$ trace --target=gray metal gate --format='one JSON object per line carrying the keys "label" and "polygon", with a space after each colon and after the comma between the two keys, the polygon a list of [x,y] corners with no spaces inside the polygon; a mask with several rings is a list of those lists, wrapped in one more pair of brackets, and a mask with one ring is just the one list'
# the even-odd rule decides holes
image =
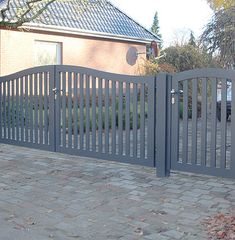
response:
{"label": "gray metal gate", "polygon": [[158,177],[169,176],[171,170],[175,170],[235,178],[235,71],[218,69],[201,69],[184,72],[173,75],[161,73],[156,76],[130,76],[108,73],[81,67],[59,65],[38,67],[22,71],[8,76],[0,77],[0,141],[4,143],[13,144],[78,155],[149,166],[156,166]]}
{"label": "gray metal gate", "polygon": [[154,127],[155,77],[129,76],[107,73],[85,68],[72,66],[43,66],[22,71],[18,73],[0,78],[0,134],[1,142],[38,148],[48,150],[85,156],[150,166],[154,166]]}
{"label": "gray metal gate", "polygon": [[54,68],[50,66],[44,66],[42,67],[29,69],[8,76],[0,77],[0,138],[2,143],[13,144],[47,150],[54,150],[54,97],[49,91],[54,87]]}
{"label": "gray metal gate", "polygon": [[172,84],[171,97],[172,105],[171,146],[171,169],[175,170],[228,177],[235,177],[235,86],[235,72],[221,69],[199,69],[175,74],[172,78]]}

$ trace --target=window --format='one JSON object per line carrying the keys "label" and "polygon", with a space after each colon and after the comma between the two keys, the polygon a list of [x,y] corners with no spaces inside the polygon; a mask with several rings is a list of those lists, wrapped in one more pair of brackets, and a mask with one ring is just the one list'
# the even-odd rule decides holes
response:
{"label": "window", "polygon": [[49,65],[60,64],[62,63],[61,50],[61,43],[52,42],[40,41],[35,41],[35,64],[36,66],[45,65]]}

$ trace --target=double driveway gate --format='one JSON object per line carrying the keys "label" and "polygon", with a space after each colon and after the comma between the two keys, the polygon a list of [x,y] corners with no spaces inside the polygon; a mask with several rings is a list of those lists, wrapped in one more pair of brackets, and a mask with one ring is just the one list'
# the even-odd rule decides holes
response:
{"label": "double driveway gate", "polygon": [[154,94],[155,84],[154,77],[135,77],[106,73],[86,68],[69,66],[43,66],[30,69],[8,76],[0,78],[0,108],[1,113],[0,124],[0,131],[1,142],[14,144],[90,157],[113,160],[150,166],[154,166],[154,137],[153,133],[154,125]]}
{"label": "double driveway gate", "polygon": [[80,67],[59,65],[38,67],[22,71],[8,76],[0,77],[0,138],[1,142],[78,155],[157,167],[158,176],[166,176],[170,174],[170,170],[175,170],[235,178],[235,93],[235,72],[218,69],[195,70],[171,75],[160,73],[157,77],[135,76],[129,76],[107,73]]}

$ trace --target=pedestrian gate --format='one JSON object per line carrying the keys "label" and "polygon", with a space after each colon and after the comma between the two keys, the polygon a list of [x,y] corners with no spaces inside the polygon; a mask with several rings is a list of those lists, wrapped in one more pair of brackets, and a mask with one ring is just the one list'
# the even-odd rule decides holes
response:
{"label": "pedestrian gate", "polygon": [[161,73],[156,76],[131,76],[108,73],[81,67],[58,65],[31,68],[8,76],[0,77],[0,139],[2,143],[12,144],[77,155],[157,167],[157,176],[168,176],[172,170],[191,172],[235,178],[235,93],[235,71],[218,69],[200,69],[179,73],[172,75]]}
{"label": "pedestrian gate", "polygon": [[199,69],[176,74],[172,77],[172,110],[171,133],[171,169],[190,172],[235,178],[235,71],[231,71],[219,69]]}

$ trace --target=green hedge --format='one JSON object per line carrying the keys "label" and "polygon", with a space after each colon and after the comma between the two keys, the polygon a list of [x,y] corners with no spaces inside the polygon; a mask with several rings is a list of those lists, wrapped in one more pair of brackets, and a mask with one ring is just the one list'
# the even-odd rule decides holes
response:
{"label": "green hedge", "polygon": [[[6,114],[2,113],[2,117],[8,126],[8,111],[10,114],[10,126],[13,126],[12,116],[15,115],[15,127],[16,125],[16,119],[18,113],[19,123],[20,126],[23,120],[24,126],[26,123],[25,115],[26,113],[25,105],[26,105],[25,101],[19,102],[18,105],[18,110],[16,104],[16,99],[10,98],[10,105],[6,100],[5,110],[6,108]],[[119,104],[118,97],[115,103],[115,126],[118,127],[119,121],[118,116]],[[127,102],[123,101],[123,112],[122,121],[124,131],[126,128],[126,103]],[[140,128],[140,116],[141,112],[140,101],[138,101],[137,110],[137,128]],[[35,122],[35,117],[36,113],[35,106],[35,102],[33,102],[31,107],[29,100],[27,108],[32,110],[33,122]],[[131,101],[130,106],[130,129],[133,129],[133,104]],[[110,100],[109,113],[109,124],[108,128],[111,129],[112,127],[112,115],[113,111]],[[105,129],[105,113],[104,102],[102,102],[102,128]],[[87,114],[85,104],[83,110],[83,121],[84,131],[86,131],[86,120]],[[99,108],[100,107],[96,106],[96,125],[95,127],[98,131],[99,119]],[[92,114],[91,101],[89,106],[90,130],[92,130]],[[77,119],[78,119],[77,126],[79,132],[81,122],[80,124],[81,109],[79,107],[77,113],[78,114]],[[68,128],[68,107],[66,107],[66,121],[65,127]],[[74,117],[74,111],[72,111],[72,117],[71,115],[72,123],[72,131],[74,131],[74,125],[73,121]],[[44,107],[44,103],[42,106],[43,122],[44,127],[44,116],[45,112]],[[147,110],[148,106],[145,102],[145,118],[147,118]],[[38,125],[39,123],[39,104],[38,106]],[[63,117],[61,112],[61,120],[61,124],[63,121]],[[47,120],[49,124],[49,117],[48,115]],[[21,112],[21,103],[23,106]],[[68,103],[66,99],[66,106]],[[27,114],[31,115],[30,112]],[[12,103],[14,104],[12,107]],[[3,104],[2,109],[3,111]]]}
{"label": "green hedge", "polygon": [[[112,125],[113,110],[111,106],[109,108],[108,127],[110,130],[113,126]],[[126,128],[126,107],[124,102],[123,107],[123,113],[122,118],[123,130],[127,129]],[[137,109],[137,127],[139,130],[140,126],[140,122],[141,114],[140,104],[138,104]],[[133,119],[134,121],[133,112],[133,104],[130,104],[130,129],[133,129]],[[118,107],[118,103],[116,103],[115,116],[115,125],[117,128],[119,124]],[[95,129],[98,130],[99,124],[99,109],[100,108],[96,107],[96,118],[95,116],[96,122]],[[84,131],[86,131],[86,121],[87,115],[86,108],[83,108],[83,121]],[[101,119],[102,123],[102,128],[104,131],[105,127],[105,109],[103,106],[102,111],[102,115]],[[89,108],[89,120],[90,132],[92,129],[92,110],[93,109]],[[79,108],[77,115],[78,113],[77,120],[78,118],[77,127],[79,133],[80,128],[81,112]],[[73,111],[71,116],[72,122],[72,130],[73,132],[75,127],[73,122],[74,116],[75,118]],[[68,128],[68,108],[66,111],[66,128]],[[147,118],[147,103],[145,103],[145,118]],[[62,113],[61,116],[61,127],[62,129],[63,118]]]}

